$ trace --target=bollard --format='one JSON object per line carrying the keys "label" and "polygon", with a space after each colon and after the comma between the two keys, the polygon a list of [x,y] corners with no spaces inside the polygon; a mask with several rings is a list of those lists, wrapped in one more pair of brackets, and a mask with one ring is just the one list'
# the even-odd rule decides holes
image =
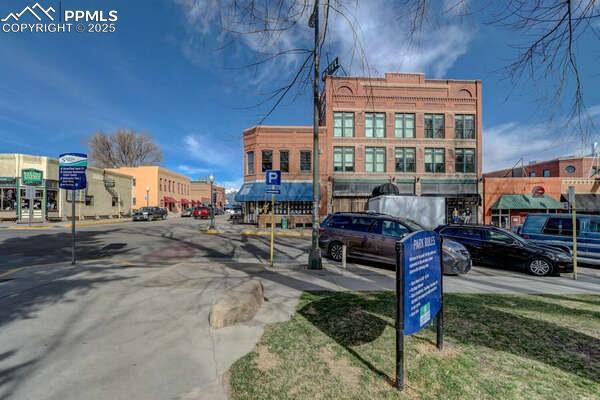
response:
{"label": "bollard", "polygon": [[342,267],[345,271],[347,269],[346,264],[346,244],[343,244],[342,247]]}

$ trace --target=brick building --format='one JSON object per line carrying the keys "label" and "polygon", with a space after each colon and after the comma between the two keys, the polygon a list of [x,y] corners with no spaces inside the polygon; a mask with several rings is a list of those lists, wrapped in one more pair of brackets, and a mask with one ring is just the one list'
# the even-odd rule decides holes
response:
{"label": "brick building", "polygon": [[543,161],[533,161],[526,165],[484,173],[484,177],[553,177],[576,178],[585,178],[596,177],[600,169],[600,163],[597,157],[589,156],[579,157],[569,156]]}
{"label": "brick building", "polygon": [[111,170],[133,176],[133,196],[132,201],[134,209],[146,206],[161,207],[167,208],[171,212],[178,213],[184,208],[201,203],[201,199],[191,197],[191,191],[190,178],[159,166],[142,166],[138,167],[122,167]]}
{"label": "brick building", "polygon": [[[200,199],[201,203],[205,205],[210,205],[210,187],[211,185],[208,179],[202,180],[196,180],[190,182],[190,197],[194,199]],[[225,191],[224,187],[217,185],[213,183],[212,187],[215,207],[219,208],[223,208],[226,204]]]}
{"label": "brick building", "polygon": [[[481,121],[481,82],[457,80],[426,80],[423,74],[388,73],[382,78],[346,77],[326,77],[320,139],[321,213],[364,210],[373,189],[380,184],[394,180],[403,195],[444,196],[449,216],[455,208],[461,212],[467,209],[479,217],[482,138]],[[244,131],[244,185],[235,200],[252,206],[246,211],[251,215],[260,216],[261,204],[265,205],[269,199],[264,193],[264,177],[262,173],[268,167],[281,170],[282,162],[290,171],[283,174],[283,181],[290,184],[276,200],[283,202],[307,203],[311,201],[311,176],[312,127],[259,126]],[[305,227],[310,224],[310,205],[296,204],[307,214]]]}

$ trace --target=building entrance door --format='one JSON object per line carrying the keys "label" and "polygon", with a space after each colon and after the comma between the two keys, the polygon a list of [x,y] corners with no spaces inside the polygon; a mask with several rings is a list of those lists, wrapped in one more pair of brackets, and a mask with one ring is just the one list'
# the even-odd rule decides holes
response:
{"label": "building entrance door", "polygon": [[44,190],[35,188],[33,191],[33,197],[28,199],[27,193],[27,189],[20,189],[20,220],[27,222],[35,222],[39,222],[43,221],[45,216],[44,195]]}

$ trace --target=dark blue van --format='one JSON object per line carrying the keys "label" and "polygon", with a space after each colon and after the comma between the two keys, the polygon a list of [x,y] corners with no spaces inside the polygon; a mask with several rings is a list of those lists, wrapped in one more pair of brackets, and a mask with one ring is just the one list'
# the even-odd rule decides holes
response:
{"label": "dark blue van", "polygon": [[[526,218],[521,229],[520,234],[524,238],[536,241],[542,241],[547,244],[560,248],[568,248],[572,253],[572,237],[573,233],[572,214],[529,214]],[[600,216],[590,215],[576,215],[577,252],[578,260],[588,264],[600,265]]]}

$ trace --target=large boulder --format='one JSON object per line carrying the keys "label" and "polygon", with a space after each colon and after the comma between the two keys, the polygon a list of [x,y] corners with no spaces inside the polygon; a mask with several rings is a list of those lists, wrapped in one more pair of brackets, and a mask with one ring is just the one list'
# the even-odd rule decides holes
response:
{"label": "large boulder", "polygon": [[209,323],[212,328],[217,329],[232,325],[240,322],[244,322],[252,319],[256,314],[264,302],[264,292],[262,284],[259,280],[252,279],[227,290],[212,306],[209,317]]}

